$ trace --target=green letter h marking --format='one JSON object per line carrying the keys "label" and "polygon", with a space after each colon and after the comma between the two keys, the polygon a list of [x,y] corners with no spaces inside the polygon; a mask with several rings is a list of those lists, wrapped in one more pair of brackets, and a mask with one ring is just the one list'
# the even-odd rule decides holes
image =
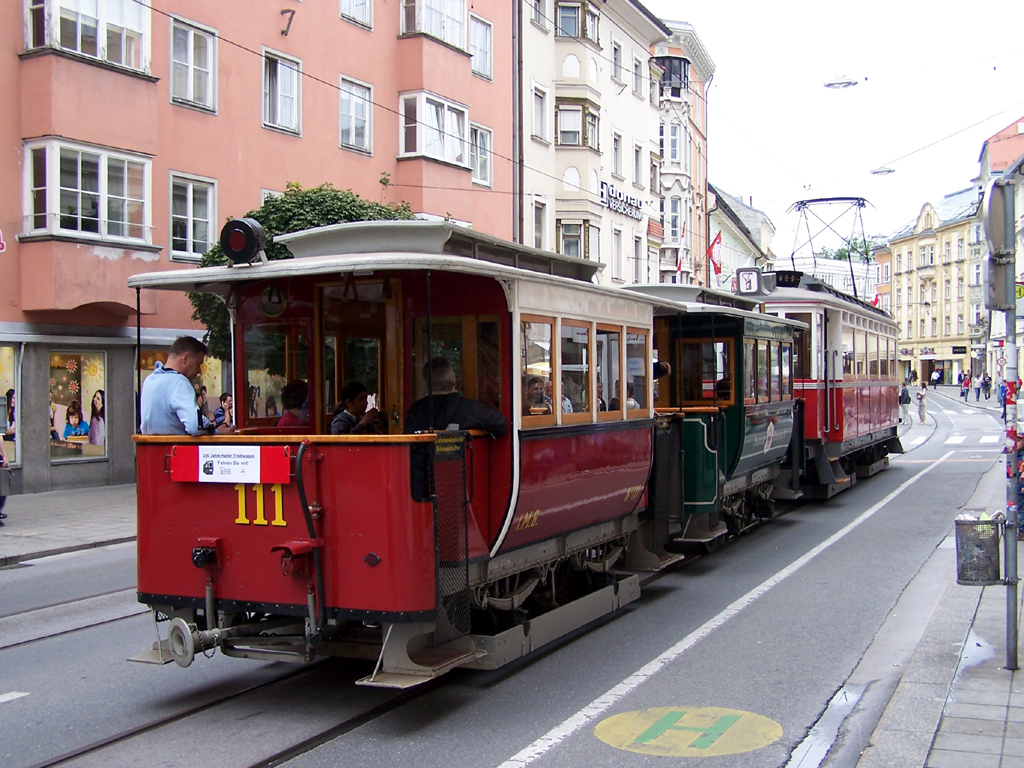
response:
{"label": "green letter h marking", "polygon": [[637,743],[649,743],[655,740],[669,730],[681,730],[692,731],[702,734],[691,743],[690,747],[697,749],[707,749],[734,724],[740,719],[740,715],[727,715],[720,717],[717,721],[707,728],[677,725],[678,721],[686,716],[687,712],[683,710],[673,710],[664,715],[635,739]]}

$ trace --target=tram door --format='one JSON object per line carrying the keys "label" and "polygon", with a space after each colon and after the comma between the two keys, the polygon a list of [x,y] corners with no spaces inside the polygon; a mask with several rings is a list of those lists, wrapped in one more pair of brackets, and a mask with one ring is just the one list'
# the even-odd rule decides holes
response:
{"label": "tram door", "polygon": [[404,411],[399,385],[401,380],[398,323],[397,282],[389,280],[372,280],[325,286],[321,290],[322,343],[319,361],[321,392],[319,413],[322,420],[319,431],[328,432],[333,413],[341,402],[341,393],[347,382],[358,381],[366,385],[370,396],[369,407],[376,407],[387,416],[389,432],[401,431],[401,415]]}

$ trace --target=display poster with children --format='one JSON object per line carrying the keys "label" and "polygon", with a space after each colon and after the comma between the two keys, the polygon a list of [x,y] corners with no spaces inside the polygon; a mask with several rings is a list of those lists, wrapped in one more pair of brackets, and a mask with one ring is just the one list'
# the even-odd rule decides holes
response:
{"label": "display poster with children", "polygon": [[103,352],[89,353],[53,352],[50,356],[50,395],[49,418],[51,459],[96,458],[106,456],[106,425],[107,411],[105,377],[106,371],[106,356]]}

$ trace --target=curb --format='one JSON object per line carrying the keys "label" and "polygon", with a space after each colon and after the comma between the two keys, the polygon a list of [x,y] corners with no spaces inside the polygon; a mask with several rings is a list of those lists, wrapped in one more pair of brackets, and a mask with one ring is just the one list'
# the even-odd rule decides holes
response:
{"label": "curb", "polygon": [[17,564],[22,562],[55,555],[97,548],[136,541],[137,536],[129,536],[60,547],[35,552],[6,556],[0,556],[0,568]]}

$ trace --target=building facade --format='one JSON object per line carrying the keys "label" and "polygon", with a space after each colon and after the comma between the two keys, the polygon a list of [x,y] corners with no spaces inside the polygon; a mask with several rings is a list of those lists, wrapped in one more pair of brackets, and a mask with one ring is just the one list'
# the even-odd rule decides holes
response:
{"label": "building facade", "polygon": [[599,282],[609,285],[650,281],[656,274],[661,238],[659,216],[661,159],[658,150],[658,84],[661,72],[652,63],[648,49],[669,34],[667,28],[638,2],[619,0],[601,4],[558,0],[531,0],[523,3],[518,70],[522,72],[518,92],[521,171],[518,178],[517,219],[520,238],[526,244],[604,263]]}
{"label": "building facade", "polygon": [[757,267],[767,271],[773,269],[774,255],[770,247],[775,227],[764,213],[746,204],[740,199],[722,191],[709,182],[707,186],[710,203],[710,226],[708,232],[711,244],[707,250],[711,264],[711,287],[731,290],[731,279],[738,267]]}
{"label": "building facade", "polygon": [[871,249],[871,257],[875,264],[876,290],[876,298],[871,301],[892,316],[893,312],[892,295],[892,256],[890,246],[886,243],[877,245]]}
{"label": "building facade", "polygon": [[[337,4],[288,1],[273,7],[239,1],[169,0],[159,8],[123,0],[15,0],[0,9],[0,91],[8,95],[0,119],[1,173],[8,182],[0,191],[0,251],[7,287],[0,313],[0,395],[6,396],[13,490],[34,491],[133,481],[136,373],[161,358],[171,340],[184,332],[200,334],[185,297],[128,291],[125,280],[133,273],[193,265],[215,240],[224,218],[245,214],[292,181],[310,187],[327,182],[380,202],[408,202],[417,216],[450,218],[503,238],[513,235],[512,3],[502,0],[409,0],[394,6],[349,0]],[[230,375],[213,359],[203,376],[211,396],[230,386]],[[136,302],[142,314],[142,356],[134,355]],[[79,422],[93,424],[88,436],[66,431],[80,410]]]}
{"label": "building facade", "polygon": [[692,26],[684,22],[666,21],[672,37],[654,46],[655,60],[662,70],[660,110],[662,171],[662,216],[665,234],[660,261],[661,281],[712,286],[713,271],[707,254],[710,244],[708,215],[709,211],[707,176],[707,95],[715,69],[714,64]]}
{"label": "building facade", "polygon": [[898,350],[898,371],[903,377],[929,380],[934,369],[941,370],[943,384],[957,383],[961,373],[974,375],[986,369],[983,346],[973,345],[971,327],[981,325],[984,314],[980,301],[981,263],[970,255],[976,236],[977,195],[973,187],[945,196],[939,204],[926,203],[915,220],[889,240],[892,263],[892,292],[895,318],[901,330],[900,346]]}

